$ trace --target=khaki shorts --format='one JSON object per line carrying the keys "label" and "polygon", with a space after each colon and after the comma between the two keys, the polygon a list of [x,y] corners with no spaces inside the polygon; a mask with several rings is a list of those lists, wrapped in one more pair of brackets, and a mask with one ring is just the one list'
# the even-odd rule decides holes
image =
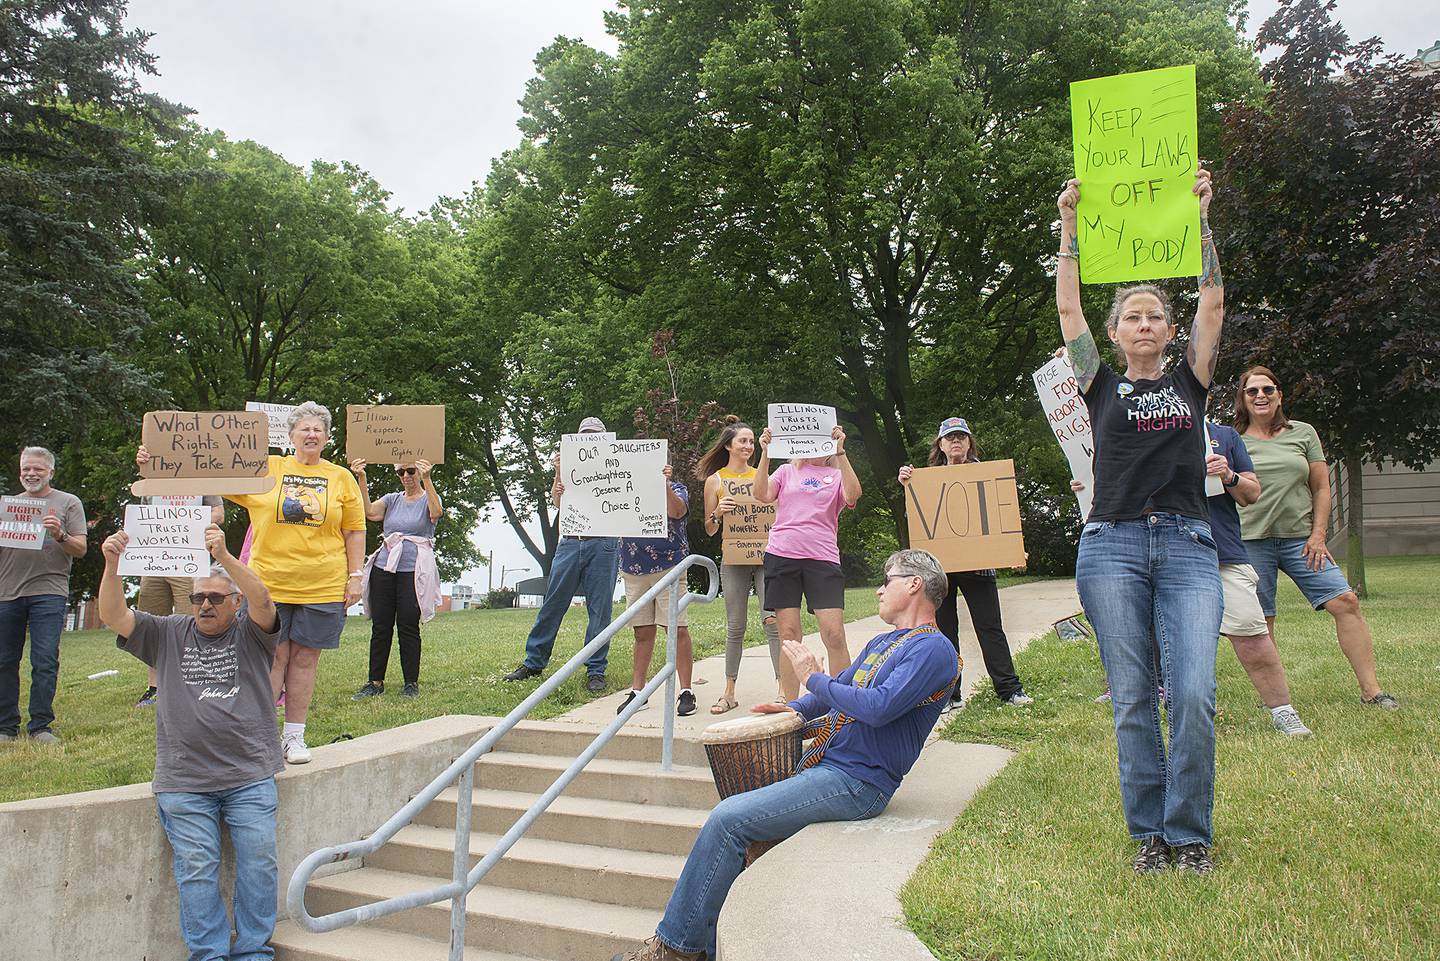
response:
{"label": "khaki shorts", "polygon": [[1224,609],[1221,628],[1223,634],[1234,637],[1251,637],[1269,633],[1257,593],[1258,575],[1251,564],[1220,564],[1220,574],[1224,597]]}
{"label": "khaki shorts", "polygon": [[[641,606],[629,622],[630,627],[640,627],[656,625],[668,625],[670,594],[676,585],[672,585],[657,594],[653,600]],[[666,570],[650,574],[634,574],[622,572],[628,609],[636,606],[636,602],[670,571]],[[678,620],[678,626],[683,627],[688,626],[686,610],[682,608]],[[682,578],[680,585],[685,586]]]}

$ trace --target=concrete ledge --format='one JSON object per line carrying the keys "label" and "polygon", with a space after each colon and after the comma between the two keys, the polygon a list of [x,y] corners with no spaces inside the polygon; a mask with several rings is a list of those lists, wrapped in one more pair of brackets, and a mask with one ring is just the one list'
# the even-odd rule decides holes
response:
{"label": "concrete ledge", "polygon": [[[904,925],[897,893],[925,858],[934,839],[949,827],[977,790],[1007,763],[1013,752],[992,746],[939,741],[927,746],[883,815],[870,821],[813,824],[771,851],[743,873],[732,888],[718,921],[717,946],[720,961],[768,961],[775,958],[843,958],[849,961],[932,961],[933,956]],[[837,924],[832,906],[844,905],[847,923]]]}
{"label": "concrete ledge", "polygon": [[[20,959],[139,961],[186,956],[178,925],[178,899],[170,868],[171,856],[148,783],[110,789],[0,804],[0,889],[10,893],[0,903],[0,957]],[[281,914],[288,879],[301,859],[317,848],[368,835],[497,721],[490,717],[446,716],[315,748],[311,764],[289,768],[277,777],[279,800],[278,840]],[[227,854],[222,877],[234,871]]]}

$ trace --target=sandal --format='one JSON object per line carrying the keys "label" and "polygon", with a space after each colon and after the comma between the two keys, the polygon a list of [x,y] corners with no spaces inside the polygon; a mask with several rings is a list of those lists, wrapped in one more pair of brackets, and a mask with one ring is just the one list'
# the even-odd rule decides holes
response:
{"label": "sandal", "polygon": [[739,703],[737,699],[722,694],[709,711],[713,715],[718,715],[723,714],[738,707]]}

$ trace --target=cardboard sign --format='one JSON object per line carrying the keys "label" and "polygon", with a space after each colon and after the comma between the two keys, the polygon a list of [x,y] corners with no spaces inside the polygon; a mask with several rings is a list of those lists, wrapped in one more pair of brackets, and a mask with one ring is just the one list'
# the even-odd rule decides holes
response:
{"label": "cardboard sign", "polygon": [[15,496],[2,496],[0,500],[0,546],[29,550],[39,550],[43,547],[46,536],[43,521],[48,504],[44,499]]}
{"label": "cardboard sign", "polygon": [[[1205,493],[1207,497],[1217,496],[1226,492],[1220,477],[1210,475],[1207,470],[1205,477]],[[1203,424],[1203,442],[1202,458],[1206,458],[1213,452],[1218,454],[1217,445],[1211,441],[1208,425],[1208,417]]]}
{"label": "cardboard sign", "polygon": [[723,546],[722,563],[733,565],[762,565],[771,528],[775,522],[776,503],[762,504],[752,497],[741,495],[733,495],[736,502],[736,509],[733,513],[721,515],[723,523]]}
{"label": "cardboard sign", "polygon": [[443,464],[445,457],[445,405],[346,405],[346,459],[361,458],[372,464],[410,464],[420,458],[435,464]]}
{"label": "cardboard sign", "polygon": [[210,569],[209,555],[205,548],[204,533],[211,520],[210,509],[202,506],[165,506],[147,505],[126,505],[124,529],[129,536],[129,542],[119,560],[118,573],[123,576],[204,576]]}
{"label": "cardboard sign", "polygon": [[161,506],[186,507],[193,507],[202,506],[203,500],[202,495],[159,495],[151,498],[150,503]]}
{"label": "cardboard sign", "polygon": [[668,461],[668,442],[663,440],[584,440],[566,437],[561,442],[561,481],[564,486],[560,507],[559,530],[565,536],[665,537],[667,533],[666,483],[662,472]]}
{"label": "cardboard sign", "polygon": [[835,408],[809,404],[768,404],[767,418],[771,436],[768,452],[770,457],[776,459],[792,459],[825,457],[835,453],[837,445],[831,434],[837,422]]}
{"label": "cardboard sign", "polygon": [[1070,85],[1075,176],[1081,181],[1077,223],[1082,283],[1114,283],[1183,276],[1196,278],[1201,272],[1199,201],[1192,191],[1197,169],[1197,108],[1194,64],[1075,82]]}
{"label": "cardboard sign", "polygon": [[1023,566],[1025,557],[1013,460],[1000,460],[913,470],[906,492],[910,546],[933,553],[947,572],[957,572]]}
{"label": "cardboard sign", "polygon": [[1082,518],[1087,518],[1093,505],[1094,487],[1093,465],[1094,441],[1088,410],[1077,384],[1068,357],[1053,359],[1032,374],[1035,387],[1048,422],[1067,459],[1072,477],[1085,486],[1076,494]]}
{"label": "cardboard sign", "polygon": [[142,427],[142,443],[150,453],[150,461],[140,468],[142,479],[132,484],[131,491],[138,496],[182,494],[251,494],[268,492],[276,481],[268,475],[268,421],[263,413],[230,411],[210,412],[151,411],[145,414]]}
{"label": "cardboard sign", "polygon": [[290,439],[287,427],[287,421],[290,414],[298,406],[264,402],[250,401],[245,404],[245,410],[262,412],[267,415],[269,427],[269,446],[282,452],[288,452],[294,449]]}

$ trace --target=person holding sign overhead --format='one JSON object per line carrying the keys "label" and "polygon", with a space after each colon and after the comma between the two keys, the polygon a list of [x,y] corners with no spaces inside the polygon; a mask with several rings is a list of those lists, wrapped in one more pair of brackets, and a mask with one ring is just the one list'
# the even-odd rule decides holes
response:
{"label": "person holding sign overhead", "polygon": [[[770,427],[765,428],[760,435],[761,455],[755,472],[753,495],[759,503],[776,503],[776,517],[763,560],[767,601],[776,614],[780,639],[801,642],[803,637],[800,607],[802,596],[819,623],[821,637],[827,652],[827,670],[836,677],[850,664],[843,619],[845,586],[838,546],[838,521],[841,509],[854,507],[862,493],[861,484],[845,452],[845,432],[837,424],[830,433],[837,452],[826,457],[797,459],[769,474]],[[799,683],[787,660],[781,663],[782,698],[788,702],[798,697]]]}
{"label": "person holding sign overhead", "polygon": [[430,462],[419,458],[413,464],[395,464],[403,490],[383,495],[379,501],[370,501],[365,460],[356,458],[349,463],[357,480],[367,521],[383,521],[382,545],[366,560],[363,593],[372,622],[368,681],[351,699],[362,700],[383,693],[392,642],[392,631],[398,631],[403,683],[401,698],[417,698],[421,644],[420,623],[433,617],[439,593],[439,583],[434,554],[434,533],[443,508],[433,484]]}
{"label": "person holding sign overhead", "polygon": [[19,735],[19,669],[29,629],[31,680],[27,734],[33,744],[54,745],[61,739],[50,729],[54,721],[53,701],[57,683],[61,635],[68,594],[70,570],[74,559],[85,555],[87,523],[81,501],[74,495],[51,487],[55,466],[54,454],[42,447],[25,447],[19,456],[19,475],[25,501],[35,502],[35,514],[39,516],[38,547],[0,546],[0,742],[15,741]]}
{"label": "person holding sign overhead", "polygon": [[[937,610],[936,624],[959,653],[957,594],[963,595],[995,693],[1003,704],[1019,706],[1033,703],[1017,675],[1001,619],[1001,610],[995,570],[947,572],[948,589],[944,602]],[[981,462],[978,446],[966,420],[958,416],[943,420],[926,459],[930,467]],[[960,705],[963,694],[963,684],[957,684],[952,699],[946,706],[947,712]],[[902,485],[908,484],[914,469],[909,465],[900,467],[898,479]]]}
{"label": "person holding sign overhead", "polygon": [[[716,444],[700,458],[695,475],[704,481],[704,529],[712,536],[719,532],[725,520],[736,513],[740,498],[752,498],[756,469],[749,464],[755,449],[755,436],[752,428],[731,414]],[[738,706],[735,690],[748,622],[749,597],[753,586],[759,610],[766,611],[763,563],[745,564],[723,563],[720,568],[722,589],[725,599],[727,630],[725,654],[725,689],[711,709],[711,714],[723,714]],[[777,685],[781,675],[781,649],[774,613],[765,613],[763,623]]]}
{"label": "person holding sign overhead", "polygon": [[[279,637],[271,675],[274,697],[285,691],[282,751],[286,763],[303,764],[311,760],[304,733],[321,650],[338,649],[348,607],[360,601],[365,540],[365,518],[357,483],[348,470],[322,459],[321,454],[330,441],[331,415],[328,409],[311,401],[298,405],[287,418],[293,454],[268,456],[268,474],[276,482],[266,493],[223,495],[247,511],[254,536],[249,564],[271,593],[279,614]],[[150,454],[143,446],[137,455],[137,463],[146,463]]]}
{"label": "person holding sign overhead", "polygon": [[[1166,351],[1176,332],[1169,301],[1161,289],[1146,284],[1118,289],[1105,327],[1126,367],[1119,373],[1103,363],[1082,311],[1077,226],[1081,181],[1069,179],[1058,198],[1061,233],[1056,285],[1057,311],[1075,376],[1091,415],[1095,444],[1094,505],[1082,533],[1077,561],[1077,585],[1081,601],[1094,627],[1111,692],[1118,751],[1121,798],[1130,835],[1141,844],[1132,866],[1141,875],[1170,868],[1173,850],[1178,869],[1203,875],[1214,869],[1210,856],[1215,767],[1215,661],[1224,605],[1217,550],[1208,519],[1203,417],[1216,365],[1223,322],[1223,284],[1208,215],[1212,192],[1209,172],[1197,168],[1192,189],[1198,201],[1202,261],[1197,312],[1183,361],[1167,371]],[[1169,732],[1167,757],[1157,689],[1163,669]]]}

